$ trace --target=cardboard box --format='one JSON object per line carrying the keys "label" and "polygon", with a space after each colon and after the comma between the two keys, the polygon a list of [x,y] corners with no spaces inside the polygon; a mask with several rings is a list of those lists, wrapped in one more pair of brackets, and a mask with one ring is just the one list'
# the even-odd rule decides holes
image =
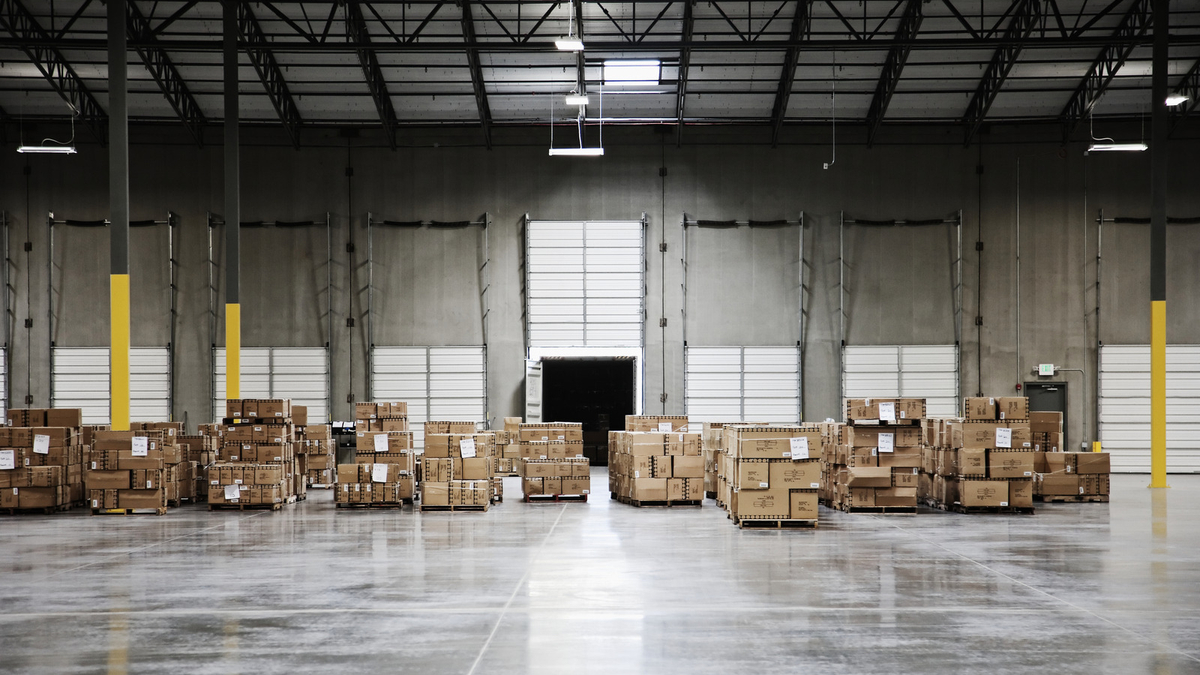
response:
{"label": "cardboard box", "polygon": [[921,473],[919,469],[915,468],[893,468],[892,473],[892,487],[897,487],[914,488],[918,486]]}
{"label": "cardboard box", "polygon": [[892,483],[892,469],[884,467],[848,467],[847,472],[847,478],[844,482],[849,488],[890,488]]}
{"label": "cardboard box", "polygon": [[786,461],[770,462],[769,467],[769,483],[771,488],[783,488],[791,490],[811,490],[820,489],[822,482],[823,461],[817,459],[798,462]]}
{"label": "cardboard box", "polygon": [[857,427],[846,426],[841,428],[842,443],[854,447],[876,448],[880,447],[880,435],[886,436],[885,441],[890,441],[891,447],[920,447],[922,439],[922,428],[917,426],[901,426]]}
{"label": "cardboard box", "polygon": [[1062,474],[1046,474],[1042,475],[1039,481],[1040,494],[1047,496],[1072,496],[1081,494],[1080,477],[1074,474]]}
{"label": "cardboard box", "polygon": [[765,490],[770,489],[770,462],[763,460],[738,460],[735,490]]}
{"label": "cardboard box", "polygon": [[917,506],[917,489],[915,485],[911,487],[896,487],[882,488],[875,490],[875,506],[880,507],[900,507]]}
{"label": "cardboard box", "polygon": [[1009,499],[1008,482],[1001,480],[964,480],[958,482],[959,503],[965,507],[1002,507],[1009,506]]}
{"label": "cardboard box", "polygon": [[78,408],[53,408],[46,411],[46,421],[45,426],[52,427],[82,427],[82,410]]}
{"label": "cardboard box", "polygon": [[421,498],[422,504],[430,506],[444,506],[450,504],[449,497],[449,482],[434,481],[427,481],[421,484]]}
{"label": "cardboard box", "polygon": [[1035,453],[1031,451],[1012,451],[990,450],[988,454],[988,476],[994,478],[1032,478],[1035,471]]}
{"label": "cardboard box", "polygon": [[161,489],[130,489],[128,490],[118,490],[117,508],[128,509],[146,509],[163,508],[167,506],[165,492]]}
{"label": "cardboard box", "polygon": [[751,427],[735,428],[733,432],[735,443],[731,447],[736,457],[748,459],[791,459],[793,455],[793,439],[805,438],[807,442],[808,458],[818,457],[822,441],[819,428],[811,426],[804,427]]}
{"label": "cardboard box", "polygon": [[796,520],[814,520],[818,519],[819,513],[819,494],[815,491],[809,491],[791,490],[789,493],[789,518]]}
{"label": "cardboard box", "polygon": [[625,420],[625,431],[648,431],[685,432],[689,431],[688,417],[684,416],[672,416],[626,415]]}
{"label": "cardboard box", "polygon": [[1029,420],[1028,397],[1001,397],[997,399],[997,418],[1000,420]]}
{"label": "cardboard box", "polygon": [[1016,508],[1032,508],[1033,504],[1033,480],[1013,480],[1009,482],[1009,506]]}
{"label": "cardboard box", "polygon": [[1068,461],[1074,460],[1074,473],[1079,474],[1108,474],[1111,472],[1110,467],[1110,460],[1109,453],[1105,452],[1080,452],[1078,453],[1065,453],[1068,457]]}
{"label": "cardboard box", "polygon": [[1063,432],[1063,413],[1055,411],[1053,412],[1029,411],[1029,419],[1031,432],[1035,433],[1059,433]]}
{"label": "cardboard box", "polygon": [[492,461],[490,457],[461,458],[454,462],[456,471],[455,480],[486,480],[492,477],[491,463]]}
{"label": "cardboard box", "polygon": [[631,492],[630,499],[638,501],[667,501],[667,479],[657,478],[635,478],[631,480]]}
{"label": "cardboard box", "polygon": [[791,514],[791,493],[785,489],[776,489],[750,492],[742,492],[738,494],[735,516],[739,518],[762,519],[789,519]]}
{"label": "cardboard box", "polygon": [[226,404],[226,418],[243,418],[243,401],[240,399],[227,399]]}
{"label": "cardboard box", "polygon": [[590,478],[566,478],[564,477],[561,482],[561,494],[572,495],[585,495],[590,494]]}
{"label": "cardboard box", "polygon": [[967,397],[964,401],[965,420],[997,420],[997,406],[995,398],[987,397]]}

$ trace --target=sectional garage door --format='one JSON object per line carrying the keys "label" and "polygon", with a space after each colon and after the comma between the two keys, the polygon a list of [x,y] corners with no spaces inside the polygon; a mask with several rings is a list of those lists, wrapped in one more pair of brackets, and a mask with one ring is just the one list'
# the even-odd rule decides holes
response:
{"label": "sectional garage door", "polygon": [[686,352],[686,379],[685,400],[686,412],[690,420],[698,422],[731,422],[744,420],[778,423],[794,423],[800,421],[799,353],[797,347],[700,347],[688,346]]}
{"label": "sectional garage door", "polygon": [[[84,424],[110,424],[110,371],[108,347],[54,347],[53,352],[53,364],[51,402],[52,407],[81,408]],[[170,355],[167,347],[132,347],[130,351],[130,421],[170,421]]]}
{"label": "sectional garage door", "polygon": [[958,415],[959,380],[957,347],[953,345],[884,345],[880,346],[845,346],[844,351],[843,394],[845,398],[881,398],[898,397],[925,398],[927,402],[927,414],[932,417],[950,417]]}
{"label": "sectional garage door", "polygon": [[[1150,349],[1148,345],[1105,345],[1100,350],[1100,431],[1102,448],[1109,452],[1114,472],[1150,472]],[[1200,472],[1200,349],[1200,345],[1167,345],[1167,471],[1172,472]]]}
{"label": "sectional garage door", "polygon": [[[329,422],[329,370],[328,351],[323,347],[243,347],[241,351],[240,396],[244,398],[286,398],[297,404],[307,406],[309,420],[315,423]],[[214,360],[215,373],[214,388],[214,416],[218,419],[224,416],[226,395],[225,391],[226,359],[224,347],[215,349]]]}
{"label": "sectional garage door", "polygon": [[485,346],[398,346],[374,348],[372,360],[372,396],[375,401],[404,401],[408,403],[410,424],[414,430],[414,442],[423,449],[423,423],[430,420],[487,422],[486,351]]}

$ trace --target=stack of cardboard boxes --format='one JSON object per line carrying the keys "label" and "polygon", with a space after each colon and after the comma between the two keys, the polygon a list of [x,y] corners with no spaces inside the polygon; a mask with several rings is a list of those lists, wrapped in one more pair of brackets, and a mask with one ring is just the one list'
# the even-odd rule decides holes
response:
{"label": "stack of cardboard boxes", "polygon": [[590,461],[586,456],[572,458],[540,459],[516,459],[521,478],[526,502],[550,498],[586,501],[590,492]]}
{"label": "stack of cardboard boxes", "polygon": [[785,521],[814,525],[817,521],[824,463],[821,457],[821,428],[815,425],[775,425],[731,424],[724,427],[718,483],[718,500],[738,526],[767,525],[781,526]]}
{"label": "stack of cardboard boxes", "polygon": [[[627,419],[626,427],[633,431],[609,431],[608,456],[610,492],[613,499],[636,506],[665,505],[701,505],[704,497],[704,459],[701,448],[701,434],[687,432],[687,417],[669,418],[663,417],[649,423],[632,416]],[[655,427],[663,429],[659,431],[642,430]]]}
{"label": "stack of cardboard boxes", "polygon": [[222,443],[218,451],[218,460],[208,468],[208,508],[264,508],[279,509],[283,504],[296,502],[295,430],[290,399],[229,399],[227,403],[226,417],[222,426]]}
{"label": "stack of cardboard boxes", "polygon": [[305,426],[300,435],[302,451],[302,470],[306,485],[310,488],[333,488],[335,480],[336,460],[336,441],[332,434],[331,425],[327,424],[309,425]]}
{"label": "stack of cardboard boxes", "polygon": [[717,499],[719,463],[726,423],[706,423],[702,425],[701,436],[701,443],[705,469],[704,485],[705,497]]}
{"label": "stack of cardboard boxes", "polygon": [[1110,489],[1110,459],[1107,452],[1047,452],[1044,457],[1046,465],[1044,470],[1037,474],[1034,485],[1035,495],[1039,500],[1049,502],[1061,501],[1082,502],[1108,502]]}
{"label": "stack of cardboard boxes", "polygon": [[9,409],[7,415],[8,427],[0,427],[0,509],[10,513],[20,510],[42,510],[47,512],[65,510],[85,498],[83,476],[86,447],[83,442],[81,409]]}
{"label": "stack of cardboard boxes", "polygon": [[505,417],[504,422],[504,429],[495,431],[496,436],[495,477],[509,476],[514,477],[520,475],[517,468],[517,460],[521,459],[520,428],[523,419],[519,417]]}
{"label": "stack of cardboard boxes", "polygon": [[192,497],[195,502],[207,502],[209,484],[207,474],[209,465],[216,461],[219,451],[220,441],[218,436],[196,434],[198,435],[177,435],[176,440],[180,447],[184,462],[190,463],[193,471]]}
{"label": "stack of cardboard boxes", "polygon": [[[176,442],[176,427],[146,429],[147,424],[133,423],[131,431],[95,431],[88,458],[88,469],[85,480],[89,491],[89,499],[93,514],[108,513],[126,513],[146,510],[165,515],[168,505],[178,505],[178,486],[183,458],[181,448]],[[194,482],[194,478],[185,478]]]}
{"label": "stack of cardboard boxes", "polygon": [[[348,506],[398,507],[405,503],[412,503],[416,490],[416,456],[405,402],[386,402],[382,403],[357,403],[355,407],[356,444],[355,463],[336,465],[335,501],[339,507]],[[332,451],[331,441],[325,440],[325,449]]]}
{"label": "stack of cardboard boxes", "polygon": [[179,507],[183,501],[194,501],[195,493],[195,467],[185,454],[179,439],[183,432],[183,422],[130,422],[130,429],[134,431],[146,431],[161,430],[164,434],[163,439],[166,475],[164,481],[164,487],[167,493],[168,507]]}
{"label": "stack of cardboard boxes", "polygon": [[823,456],[828,460],[826,499],[830,506],[844,511],[901,512],[914,512],[918,504],[918,487],[922,458],[923,422],[926,412],[926,400],[915,398],[848,399],[846,403],[846,420],[844,424],[828,423],[821,426]]}
{"label": "stack of cardboard boxes", "polygon": [[421,511],[487,511],[495,497],[494,482],[495,432],[476,432],[477,424],[473,422],[430,422],[425,424],[425,433],[421,490]]}

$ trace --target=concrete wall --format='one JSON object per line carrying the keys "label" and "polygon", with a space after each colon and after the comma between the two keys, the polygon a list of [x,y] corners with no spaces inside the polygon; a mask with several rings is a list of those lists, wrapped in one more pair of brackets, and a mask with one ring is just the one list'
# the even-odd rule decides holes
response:
{"label": "concrete wall", "polygon": [[[1089,399],[1095,395],[1097,209],[1120,216],[1148,215],[1148,155],[1084,156],[1080,145],[1059,146],[1052,131],[996,130],[980,146],[962,148],[957,130],[913,132],[894,145],[840,147],[834,168],[822,169],[831,152],[816,130],[809,141],[774,149],[713,132],[681,147],[653,128],[606,132],[608,156],[598,160],[548,158],[541,139],[484,151],[471,133],[409,134],[398,152],[314,130],[304,151],[267,144],[243,148],[242,220],[331,220],[334,262],[328,269],[326,228],[243,230],[243,340],[246,345],[324,346],[332,320],[334,413],[343,419],[366,390],[366,219],[468,221],[489,213],[489,392],[492,417],[521,414],[524,346],[521,292],[521,223],[523,219],[648,219],[646,411],[680,413],[683,405],[683,280],[681,219],[794,219],[804,212],[806,418],[839,417],[839,214],[866,219],[963,217],[963,392],[1007,395],[1038,361],[1087,370]],[[86,145],[73,157],[0,156],[0,208],[8,212],[12,279],[11,403],[45,405],[48,400],[47,212],[74,219],[102,219],[107,213],[106,152]],[[209,418],[210,342],[207,211],[221,212],[221,149],[161,143],[147,130],[131,150],[132,215],[140,220],[178,213],[177,414],[194,423]],[[798,228],[690,229],[686,337],[692,345],[795,344],[799,333]],[[953,227],[889,228],[847,226],[845,234],[847,344],[942,344],[954,341]],[[478,228],[437,231],[378,227],[374,230],[376,344],[477,344],[483,340],[483,241]],[[59,226],[55,232],[55,341],[64,345],[106,345],[108,330],[106,231]],[[1145,225],[1105,226],[1101,313],[1105,343],[1148,343],[1148,245]],[[159,227],[133,232],[134,344],[165,344],[169,331],[165,232]],[[1170,227],[1169,341],[1200,343],[1200,315],[1191,299],[1200,293],[1200,227]],[[1171,215],[1200,214],[1200,196],[1190,185],[1198,165],[1195,141],[1177,141],[1172,148]],[[1092,439],[1093,408],[1070,374],[1072,440]],[[1017,198],[1020,202],[1020,357],[1017,353]],[[221,343],[222,271],[217,272],[216,342]],[[222,231],[215,230],[215,257],[221,260]]]}

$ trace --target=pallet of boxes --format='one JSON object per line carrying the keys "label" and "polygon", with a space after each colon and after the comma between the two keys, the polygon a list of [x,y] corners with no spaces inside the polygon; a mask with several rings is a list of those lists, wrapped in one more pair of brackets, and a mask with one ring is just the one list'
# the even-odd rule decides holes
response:
{"label": "pallet of boxes", "polygon": [[[416,455],[405,402],[385,402],[381,403],[357,403],[355,407],[356,446],[354,463],[337,465],[334,497],[337,508],[397,508],[413,503],[416,489]],[[332,448],[331,441],[326,441],[326,448]]]}
{"label": "pallet of boxes", "polygon": [[[519,433],[523,418],[517,417],[504,417],[504,429],[495,431],[496,454],[494,459],[495,467],[494,473],[496,478],[509,477],[520,477],[517,462],[521,457],[521,450]],[[499,486],[498,496],[502,498],[503,494],[502,481],[496,481]]]}
{"label": "pallet of boxes", "polygon": [[523,496],[525,502],[587,501],[591,492],[590,473],[590,460],[584,455],[582,423],[553,422],[549,423],[521,423],[517,431],[520,457],[515,462],[517,471],[522,478]]}
{"label": "pallet of boxes", "polygon": [[309,424],[306,407],[293,405],[293,412],[297,433],[297,446],[298,475],[303,482],[306,489],[333,489],[335,485],[336,457],[336,441],[333,436],[330,424]]}
{"label": "pallet of boxes", "polygon": [[476,422],[436,422],[425,422],[424,447],[422,458],[421,512],[443,511],[454,512],[487,512],[495,499],[494,474],[495,434],[491,432],[477,432]]}
{"label": "pallet of boxes", "polygon": [[90,448],[85,479],[89,494],[90,506],[94,515],[112,514],[127,515],[142,513],[165,514],[168,507],[180,506],[182,495],[194,490],[194,475],[184,460],[182,448],[177,442],[179,426],[172,423],[143,423],[133,422],[129,431],[106,430],[93,432],[93,442]]}
{"label": "pallet of boxes", "polygon": [[179,440],[183,432],[183,422],[130,422],[130,429],[137,431],[150,431],[159,430],[163,432],[163,440],[165,469],[164,488],[167,493],[168,507],[180,507],[184,501],[195,502],[195,468],[185,453],[185,449]]}
{"label": "pallet of boxes", "polygon": [[209,486],[207,478],[208,467],[217,459],[220,443],[219,436],[202,434],[190,435],[181,434],[176,436],[176,441],[180,448],[184,462],[190,465],[192,476],[191,502],[207,502]]}
{"label": "pallet of boxes", "polygon": [[218,451],[217,461],[207,468],[209,510],[230,509],[264,509],[279,510],[283,505],[297,502],[295,472],[295,429],[291,415],[291,401],[284,399],[229,399],[222,429],[222,442]]}
{"label": "pallet of boxes", "polygon": [[827,494],[830,506],[846,512],[889,513],[915,513],[918,505],[918,487],[922,457],[923,422],[926,412],[926,400],[917,398],[873,399],[848,399],[846,403],[846,423],[822,427],[826,437],[825,454],[834,461],[827,474],[832,487]]}
{"label": "pallet of boxes", "polygon": [[81,409],[9,409],[7,413],[8,426],[0,428],[0,513],[52,513],[69,509],[73,505],[82,503],[86,496],[83,479],[86,448],[83,444]]}
{"label": "pallet of boxes", "polygon": [[937,444],[926,447],[923,468],[928,476],[921,484],[923,501],[933,508],[962,513],[1033,513],[1033,492],[1037,453],[1033,448],[1026,397],[969,397],[964,400],[965,420],[942,420],[936,434],[931,430],[927,435]]}
{"label": "pallet of boxes", "polygon": [[704,486],[705,498],[718,499],[718,488],[719,460],[722,448],[722,442],[724,434],[725,423],[712,423],[704,422],[701,431],[701,445],[705,468]]}
{"label": "pallet of boxes", "polygon": [[776,425],[733,424],[725,426],[721,459],[725,479],[720,486],[723,492],[719,499],[724,504],[729,517],[741,528],[814,528],[818,525],[820,493],[823,484],[824,462],[821,456],[821,428],[816,425]]}
{"label": "pallet of boxes", "polygon": [[637,507],[668,506],[701,506],[704,498],[704,459],[701,448],[701,434],[688,432],[688,418],[681,416],[626,416],[626,431],[610,431],[608,452],[610,493],[612,499]]}
{"label": "pallet of boxes", "polygon": [[1062,412],[1030,412],[1030,423],[1035,453],[1036,470],[1034,484],[1034,500],[1045,502],[1088,502],[1109,503],[1110,485],[1110,458],[1107,452],[1063,452]]}

